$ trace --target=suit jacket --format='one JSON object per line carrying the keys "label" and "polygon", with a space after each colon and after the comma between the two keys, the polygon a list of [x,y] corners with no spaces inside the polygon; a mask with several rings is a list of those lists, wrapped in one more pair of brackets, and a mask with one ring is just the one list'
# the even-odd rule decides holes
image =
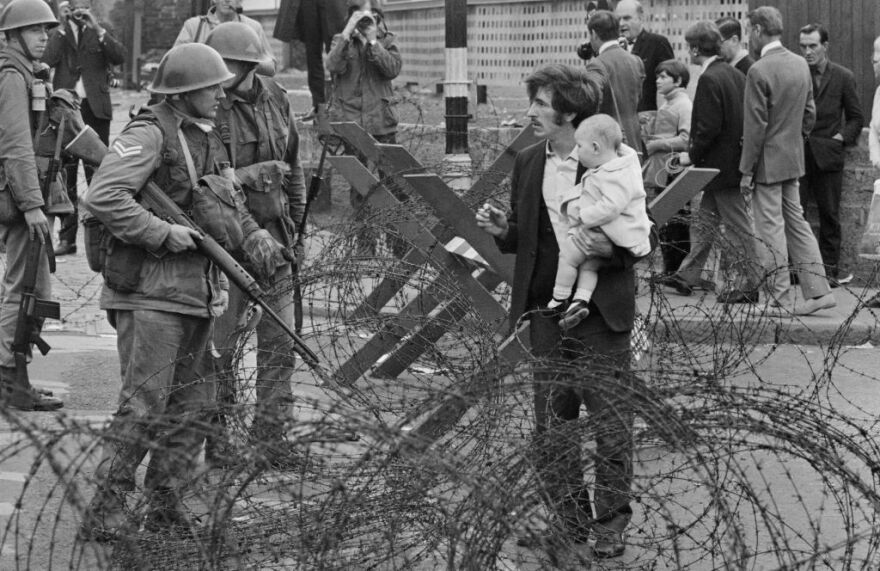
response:
{"label": "suit jacket", "polygon": [[612,92],[619,112],[619,120],[628,145],[634,148],[638,153],[643,153],[638,114],[638,107],[645,75],[644,65],[641,59],[629,53],[617,45],[612,45],[597,57],[607,70]]}
{"label": "suit jacket", "polygon": [[[511,212],[508,232],[505,238],[496,240],[502,252],[516,254],[509,322],[514,325],[524,312],[548,303],[551,298],[558,264],[559,248],[543,199],[542,189],[546,155],[546,140],[522,150],[517,156],[511,178]],[[590,305],[591,311],[598,311],[612,332],[624,332],[631,330],[635,314],[635,280],[632,266],[636,260],[624,249],[614,246],[614,254],[611,263],[599,270],[599,280]],[[580,165],[577,175],[578,181],[586,170]]]}
{"label": "suit jacket", "polygon": [[742,174],[752,174],[756,183],[771,184],[801,177],[805,173],[804,150],[800,141],[809,134],[815,121],[815,106],[813,98],[812,81],[806,61],[783,47],[779,46],[770,50],[750,68],[746,81],[744,118],[744,138],[740,169]]}
{"label": "suit jacket", "polygon": [[[833,62],[829,62],[821,77],[818,90],[814,95],[816,110],[815,124],[805,143],[809,146],[816,164],[820,170],[832,172],[842,170],[845,156],[844,145],[854,145],[864,124],[864,119],[853,73],[849,70]],[[833,139],[834,135],[839,133],[845,138],[843,142]]]}
{"label": "suit jacket", "polygon": [[736,63],[734,67],[738,70],[745,76],[747,76],[749,70],[755,62],[751,55],[747,55],[741,59]]}
{"label": "suit jacket", "polygon": [[637,56],[643,61],[645,76],[643,81],[641,97],[638,106],[638,111],[648,111],[657,110],[656,68],[662,62],[669,59],[674,59],[674,53],[671,45],[667,38],[659,34],[652,33],[643,29],[636,38],[632,48],[631,54]]}
{"label": "suit jacket", "polygon": [[615,118],[619,123],[621,122],[618,109],[611,91],[611,85],[608,72],[603,63],[597,59],[593,58],[585,63],[585,67],[587,76],[594,80],[599,87],[602,98],[599,108],[599,112]]}
{"label": "suit jacket", "polygon": [[78,42],[71,29],[72,19],[63,26],[59,26],[50,31],[47,45],[42,61],[55,69],[53,84],[54,89],[75,89],[77,82],[81,77],[88,103],[94,115],[99,119],[111,120],[113,112],[108,81],[108,76],[111,66],[123,64],[125,60],[124,47],[105,27],[106,31],[103,42],[99,41],[97,33],[92,28],[84,27]]}
{"label": "suit jacket", "polygon": [[[293,40],[305,40],[304,26],[320,27],[321,32],[320,36],[328,39],[342,31],[348,19],[347,14],[347,0],[281,0],[275,26],[273,32],[275,38],[288,43]],[[306,3],[320,4],[322,8],[321,15],[321,22],[305,22],[302,13],[301,6]]]}
{"label": "suit jacket", "polygon": [[738,188],[741,177],[738,169],[742,150],[745,76],[727,63],[718,58],[710,63],[705,72],[699,77],[693,102],[689,148],[689,156],[695,167],[716,168],[720,170],[720,174],[707,185],[706,190]]}

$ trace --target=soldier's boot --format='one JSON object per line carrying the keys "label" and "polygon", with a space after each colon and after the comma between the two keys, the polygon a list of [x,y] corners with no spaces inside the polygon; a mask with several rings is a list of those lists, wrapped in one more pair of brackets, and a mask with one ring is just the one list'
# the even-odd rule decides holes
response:
{"label": "soldier's boot", "polygon": [[249,434],[250,443],[257,454],[257,463],[261,468],[282,471],[298,471],[307,468],[308,464],[307,449],[288,439],[285,435],[284,423],[276,419],[269,420],[257,418],[252,425]]}
{"label": "soldier's boot", "polygon": [[194,522],[187,515],[177,493],[173,488],[159,487],[149,492],[148,508],[144,524],[146,530],[154,532],[178,532],[191,530]]}
{"label": "soldier's boot", "polygon": [[63,407],[63,402],[46,391],[38,391],[25,381],[21,381],[16,373],[16,367],[0,366],[0,402],[9,407],[24,411],[53,411]]}
{"label": "soldier's boot", "polygon": [[116,540],[125,530],[134,531],[127,514],[125,500],[121,492],[102,486],[98,490],[87,508],[78,533],[79,540],[104,542]]}

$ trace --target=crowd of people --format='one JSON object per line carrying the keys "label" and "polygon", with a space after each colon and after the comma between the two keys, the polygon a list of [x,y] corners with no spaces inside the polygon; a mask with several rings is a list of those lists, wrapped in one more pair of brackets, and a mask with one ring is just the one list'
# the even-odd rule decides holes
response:
{"label": "crowd of people", "polygon": [[[476,223],[495,238],[501,251],[516,254],[510,322],[529,321],[533,355],[571,363],[572,378],[535,373],[536,463],[552,523],[546,531],[521,537],[521,545],[544,548],[596,538],[592,549],[598,557],[617,557],[625,551],[625,530],[632,516],[633,414],[627,396],[639,383],[629,372],[636,286],[634,265],[660,246],[664,251],[664,272],[657,281],[682,296],[706,285],[701,275],[714,248],[732,279],[717,297],[724,304],[765,304],[772,315],[809,315],[836,306],[832,289],[853,279],[840,269],[840,203],[845,147],[854,143],[864,124],[852,72],[828,59],[828,31],[819,23],[806,24],[799,32],[799,56],[782,46],[783,20],[777,8],[761,7],[748,13],[748,53],[744,26],[734,18],[697,22],[684,34],[692,64],[701,67],[693,100],[688,96],[689,67],[674,58],[669,40],[644,28],[644,7],[637,0],[620,0],[612,11],[591,5],[584,67],[545,63],[526,79],[531,126],[543,141],[517,154],[508,209],[487,203],[476,212]],[[110,146],[112,68],[123,60],[123,45],[92,14],[90,0],[62,1],[58,18],[43,0],[11,0],[0,13],[6,45],[0,52],[0,225],[7,258],[0,312],[0,395],[4,404],[25,410],[56,410],[62,401],[30,385],[15,359],[20,300],[25,292],[49,299],[51,255],[40,256],[33,284],[26,283],[26,258],[33,247],[51,248],[46,172],[33,143],[43,131],[60,128],[45,110],[48,83],[78,110],[108,151],[98,167],[86,166],[87,195],[76,196],[76,162],[64,173],[72,202],[82,204],[98,233],[90,256],[105,279],[100,304],[117,333],[121,373],[119,401],[96,473],[97,488],[81,524],[81,538],[107,542],[132,525],[125,498],[148,451],[146,528],[159,531],[192,526],[182,501],[204,446],[206,462],[222,469],[240,460],[230,446],[223,408],[233,400],[233,352],[248,327],[247,296],[198,250],[202,235],[191,227],[156,216],[137,197],[153,183],[256,276],[269,294],[268,306],[287,323],[293,322],[292,282],[302,261],[306,192],[295,117],[284,88],[272,79],[278,67],[261,26],[241,13],[238,0],[217,0],[206,15],[188,19],[157,69],[151,104],[138,111]],[[282,1],[275,37],[305,40],[312,107],[299,120],[326,114],[334,121],[356,121],[379,142],[394,143],[398,126],[390,89],[403,61],[377,0]],[[301,451],[285,437],[292,418],[294,352],[290,339],[270,320],[257,323],[257,403],[248,438],[266,468],[291,469],[303,461]],[[648,195],[662,192],[676,177],[673,163],[718,169],[719,175],[704,189],[692,222],[656,229],[647,208]],[[585,481],[579,441],[566,431],[583,406],[599,419],[592,500]],[[56,256],[76,254],[77,212],[63,217]],[[880,88],[870,124],[870,157],[880,168]],[[821,216],[818,240],[804,217],[803,204],[814,200]],[[880,37],[873,54],[874,71],[880,80]],[[721,225],[730,240],[718,240]]]}

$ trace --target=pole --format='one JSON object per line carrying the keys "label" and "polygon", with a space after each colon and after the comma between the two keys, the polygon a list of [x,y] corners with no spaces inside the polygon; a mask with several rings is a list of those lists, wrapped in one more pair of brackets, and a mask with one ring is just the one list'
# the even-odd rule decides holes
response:
{"label": "pole", "polygon": [[445,29],[446,51],[446,79],[444,83],[444,91],[446,111],[446,155],[468,154],[468,99],[469,83],[467,75],[467,7],[466,0],[446,0]]}

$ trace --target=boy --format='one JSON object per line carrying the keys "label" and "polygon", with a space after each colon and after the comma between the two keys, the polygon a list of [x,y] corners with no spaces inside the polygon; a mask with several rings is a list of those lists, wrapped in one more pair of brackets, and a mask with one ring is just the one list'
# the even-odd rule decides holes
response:
{"label": "boy", "polygon": [[569,227],[567,239],[560,244],[560,254],[552,301],[548,305],[548,310],[562,307],[571,295],[572,289],[576,285],[574,298],[565,311],[559,323],[561,328],[569,330],[589,315],[588,306],[598,280],[598,271],[612,254],[612,243],[624,248],[636,257],[646,256],[651,250],[649,238],[650,224],[646,210],[644,189],[638,156],[632,148],[622,144],[622,129],[612,117],[601,113],[583,121],[575,132],[579,161],[589,169],[580,184],[571,188],[562,199],[562,214]]}
{"label": "boy", "polygon": [[677,60],[671,59],[658,64],[656,79],[657,92],[664,97],[665,101],[659,109],[647,135],[644,139],[648,158],[644,178],[646,187],[654,187],[662,191],[667,185],[668,172],[665,166],[670,153],[686,152],[688,148],[692,108],[692,102],[686,91],[690,77],[687,66]]}

